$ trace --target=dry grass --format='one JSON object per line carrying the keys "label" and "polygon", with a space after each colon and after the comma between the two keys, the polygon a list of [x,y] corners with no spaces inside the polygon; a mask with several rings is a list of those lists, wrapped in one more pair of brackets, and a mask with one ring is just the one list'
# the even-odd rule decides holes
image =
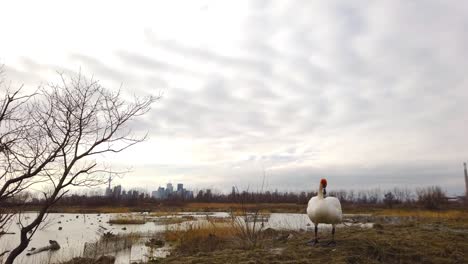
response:
{"label": "dry grass", "polygon": [[165,225],[172,224],[179,224],[187,221],[191,221],[195,220],[195,217],[188,215],[187,216],[177,217],[161,217],[157,219],[156,219],[153,221],[159,224],[167,224]]}
{"label": "dry grass", "polygon": [[185,254],[194,254],[198,252],[207,252],[224,248],[228,248],[232,246],[237,237],[237,230],[230,225],[225,223],[205,222],[195,222],[197,223],[190,224],[184,227],[169,229],[165,232],[165,240],[175,243],[178,252]]}
{"label": "dry grass", "polygon": [[407,217],[429,218],[430,219],[455,220],[468,220],[468,210],[431,210],[409,209],[382,209],[382,210],[375,212],[374,215],[390,216]]}
{"label": "dry grass", "polygon": [[145,224],[146,222],[146,220],[141,218],[125,217],[120,217],[118,218],[110,219],[109,222],[109,224],[126,225],[130,225]]}
{"label": "dry grass", "polygon": [[[292,212],[290,213],[304,212],[304,205],[300,204],[286,203],[259,203],[257,204],[253,203],[249,204],[233,203],[201,203],[195,202],[193,203],[183,203],[175,205],[170,203],[164,203],[160,204],[150,203],[132,207],[115,205],[117,206],[95,206],[97,207],[89,206],[88,207],[82,206],[55,206],[49,211],[56,213],[77,213],[81,214],[90,213],[119,213],[142,212],[152,212],[156,215],[174,214],[178,212],[203,212],[226,211],[242,209],[252,209],[259,208],[267,212]],[[33,211],[40,209],[36,207],[31,207],[27,209]]]}
{"label": "dry grass", "polygon": [[173,216],[177,214],[176,212],[170,211],[154,211],[156,212],[152,212],[151,211],[150,216],[160,217]]}
{"label": "dry grass", "polygon": [[[162,262],[167,263],[317,263],[360,263],[364,264],[385,263],[426,263],[430,264],[468,263],[468,227],[462,229],[454,219],[431,218],[430,213],[428,218],[416,221],[407,221],[400,224],[380,224],[370,229],[362,229],[355,227],[338,229],[336,235],[337,246],[333,247],[325,246],[330,239],[329,231],[319,232],[320,245],[313,247],[305,244],[313,236],[313,232],[282,232],[269,230],[270,234],[262,237],[262,246],[248,250],[230,242],[230,236],[215,235],[216,243],[222,245],[230,245],[227,247],[221,246],[210,248],[198,247],[196,251],[181,250],[178,246],[172,256]],[[197,237],[206,237],[209,231],[196,231]],[[193,243],[206,241],[191,239]],[[290,239],[280,239],[289,236],[293,237]],[[453,215],[448,213],[449,218]],[[457,224],[457,228],[452,227]]]}
{"label": "dry grass", "polygon": [[225,223],[219,224],[221,223],[200,223],[189,224],[187,228],[180,228],[168,229],[165,233],[165,240],[170,241],[177,242],[183,240],[192,240],[200,238],[205,238],[211,236],[215,236],[226,239],[233,238],[236,234],[236,230],[230,225]]}
{"label": "dry grass", "polygon": [[266,213],[271,212],[300,212],[304,211],[304,205],[287,203],[249,203],[244,204],[240,203],[188,203],[182,208],[186,211],[226,211],[233,210],[231,211],[246,210],[259,209]]}

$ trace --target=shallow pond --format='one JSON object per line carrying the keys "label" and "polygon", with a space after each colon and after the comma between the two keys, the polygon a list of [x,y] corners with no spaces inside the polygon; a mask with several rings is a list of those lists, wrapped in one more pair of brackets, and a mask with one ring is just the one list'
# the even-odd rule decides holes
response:
{"label": "shallow pond", "polygon": [[[52,213],[48,215],[47,219],[34,235],[26,251],[22,253],[15,262],[20,264],[27,263],[54,263],[89,254],[89,249],[104,233],[109,232],[119,235],[136,233],[143,238],[132,241],[131,245],[123,247],[116,252],[110,252],[105,254],[116,256],[116,263],[124,264],[148,260],[149,257],[165,257],[169,252],[170,248],[166,246],[156,249],[145,246],[145,242],[151,237],[173,227],[180,228],[189,223],[203,222],[208,218],[230,218],[229,214],[225,212],[195,213],[186,212],[173,215],[153,215],[146,213],[116,214],[68,214]],[[262,217],[263,228],[269,228],[285,230],[310,230],[314,227],[306,214],[298,214],[275,213]],[[18,244],[18,217],[13,222],[9,232],[15,232],[15,235],[5,235],[0,238],[0,252],[13,247]],[[49,246],[49,240],[56,240],[61,246],[60,250],[43,252],[29,256],[25,255],[29,249]],[[110,224],[108,220],[115,219],[126,219],[124,218],[141,219],[147,222],[143,224]],[[35,217],[36,213],[24,213],[21,222],[26,223]],[[372,227],[372,223],[354,223],[362,227]],[[324,229],[331,228],[327,225],[320,225],[319,228]]]}

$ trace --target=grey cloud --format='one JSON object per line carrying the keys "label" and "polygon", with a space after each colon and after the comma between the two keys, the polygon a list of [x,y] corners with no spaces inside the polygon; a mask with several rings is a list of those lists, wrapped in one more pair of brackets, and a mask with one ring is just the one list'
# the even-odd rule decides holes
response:
{"label": "grey cloud", "polygon": [[123,69],[116,65],[108,65],[106,64],[98,58],[80,54],[73,54],[69,57],[76,63],[77,67],[82,68],[90,72],[109,89],[115,89],[118,87],[123,86],[124,90],[132,94],[135,94],[140,96],[151,95],[157,96],[164,92],[164,89],[168,88],[168,83],[159,75],[153,75],[135,74],[136,71],[133,68],[126,64]]}
{"label": "grey cloud", "polygon": [[157,40],[151,32],[147,32],[147,37],[149,42],[153,45],[157,47],[161,47],[166,49],[172,52],[185,55],[200,60],[201,63],[213,63],[224,68],[234,68],[241,71],[254,71],[264,75],[271,75],[271,66],[267,62],[263,61],[256,60],[248,57],[238,58],[238,57],[221,54],[219,54],[213,51],[205,49],[186,46],[182,44],[175,41],[167,40]]}
{"label": "grey cloud", "polygon": [[[442,185],[457,191],[456,183],[460,178],[458,169],[463,159],[468,159],[467,123],[468,79],[466,75],[468,36],[466,31],[468,4],[451,5],[438,1],[343,2],[337,1],[318,2],[314,1],[255,1],[249,1],[246,20],[236,22],[242,27],[239,46],[242,54],[230,54],[183,41],[174,33],[170,38],[147,31],[146,39],[153,52],[144,53],[133,50],[120,50],[114,54],[123,65],[106,65],[97,58],[73,54],[72,59],[89,66],[96,76],[124,82],[143,91],[164,87],[164,96],[143,121],[131,125],[137,128],[148,127],[153,136],[159,135],[205,142],[207,151],[217,148],[225,153],[243,153],[241,160],[234,154],[232,160],[211,166],[163,168],[168,173],[184,173],[191,182],[215,182],[228,187],[237,180],[247,182],[257,174],[261,162],[270,170],[272,186],[295,188],[324,175],[329,175],[339,188],[408,184],[414,186],[419,182]],[[315,165],[322,157],[334,154],[349,155],[354,164],[329,164],[320,169]],[[162,60],[159,52],[169,56],[182,57],[191,63]],[[36,72],[37,63],[25,61],[27,67]],[[170,85],[174,78],[185,80],[182,84]],[[214,47],[218,40],[213,37]]]}
{"label": "grey cloud", "polygon": [[117,82],[125,77],[129,77],[130,76],[125,76],[122,72],[111,67],[107,65],[98,59],[96,58],[81,54],[73,54],[69,56],[72,60],[81,62],[80,63],[80,64],[84,64],[85,66],[90,68],[92,72],[101,78],[108,78],[111,80],[116,80]]}
{"label": "grey cloud", "polygon": [[126,64],[138,66],[140,69],[144,69],[149,71],[153,71],[160,74],[169,72],[182,74],[183,75],[192,75],[196,76],[200,74],[184,68],[184,67],[171,64],[167,62],[158,60],[153,58],[135,53],[123,51],[119,51],[121,52],[117,52],[117,56]]}
{"label": "grey cloud", "polygon": [[[463,121],[468,111],[463,102],[468,94],[459,88],[468,82],[462,71],[468,64],[460,59],[466,52],[461,43],[468,41],[464,28],[467,23],[464,4],[458,11],[447,5],[441,6],[432,2],[426,5],[393,2],[388,4],[371,2],[361,4],[337,2],[324,6],[302,2],[290,2],[279,7],[275,2],[261,3],[253,0],[249,18],[245,23],[245,45],[248,57],[238,57],[180,43],[175,40],[166,41],[151,39],[153,45],[208,63],[213,63],[221,67],[217,76],[206,76],[205,89],[195,94],[187,94],[181,90],[175,95],[180,101],[167,109],[178,109],[177,118],[171,118],[175,113],[168,113],[165,123],[185,126],[185,136],[210,138],[215,135],[219,139],[235,136],[232,143],[237,149],[255,151],[257,145],[270,144],[272,149],[296,145],[312,135],[318,136],[346,137],[350,133],[357,134],[364,145],[368,139],[377,139],[387,146],[386,140],[395,140],[395,144],[413,144],[416,149],[419,136],[428,140],[419,152],[433,163],[440,157],[441,163],[437,167],[418,164],[416,169],[412,160],[394,167],[380,165],[368,171],[353,167],[336,174],[345,182],[359,182],[364,185],[381,183],[387,185],[394,181],[395,185],[407,181],[414,185],[425,177],[457,178],[457,174],[452,166],[468,155],[458,144],[468,148],[461,135],[467,128]],[[293,164],[305,156],[275,153],[264,156],[270,166]],[[274,181],[292,185],[314,172],[298,168],[294,177],[285,173],[278,173]],[[246,70],[252,74],[246,79],[233,79],[224,75],[222,67],[233,68],[241,77]],[[243,89],[237,87],[244,87],[254,99],[236,98],[232,89]],[[283,47],[277,46],[276,37],[285,35]],[[319,148],[316,154],[309,157],[313,159],[328,150]],[[407,155],[398,152],[401,147],[395,147],[394,156]],[[430,148],[438,148],[440,153],[426,153]],[[247,136],[252,131],[268,136]],[[262,160],[261,156],[254,156],[247,159]],[[443,156],[454,158],[449,163]],[[183,103],[185,97],[194,102]],[[239,163],[233,161],[232,166],[237,168]],[[322,11],[326,16],[314,16]],[[327,174],[327,170],[319,173]]]}

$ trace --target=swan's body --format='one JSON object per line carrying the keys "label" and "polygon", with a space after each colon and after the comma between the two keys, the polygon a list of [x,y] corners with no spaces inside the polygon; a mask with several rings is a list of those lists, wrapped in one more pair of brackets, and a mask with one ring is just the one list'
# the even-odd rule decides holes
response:
{"label": "swan's body", "polygon": [[342,213],[340,201],[334,197],[327,197],[325,198],[316,196],[311,198],[308,204],[307,210],[307,214],[313,223],[316,224],[322,223],[329,224],[338,224],[342,222]]}
{"label": "swan's body", "polygon": [[307,210],[307,214],[310,219],[314,224],[315,228],[315,239],[313,240],[314,244],[318,243],[317,233],[318,231],[318,224],[332,224],[332,232],[333,238],[330,243],[335,243],[334,241],[335,225],[342,222],[342,211],[340,202],[337,198],[333,197],[323,197],[326,193],[325,189],[327,185],[327,181],[323,178],[320,183],[319,191],[316,196],[313,197],[309,200]]}

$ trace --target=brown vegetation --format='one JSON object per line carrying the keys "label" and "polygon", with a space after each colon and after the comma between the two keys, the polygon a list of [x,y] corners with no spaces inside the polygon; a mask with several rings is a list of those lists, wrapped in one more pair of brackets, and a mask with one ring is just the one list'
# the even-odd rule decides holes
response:
{"label": "brown vegetation", "polygon": [[114,218],[116,219],[111,219],[109,220],[109,224],[126,225],[146,224],[146,220],[145,219],[137,218]]}
{"label": "brown vegetation", "polygon": [[345,227],[337,230],[337,247],[324,246],[329,238],[329,232],[320,232],[321,244],[315,247],[307,246],[306,242],[312,237],[312,232],[282,232],[268,229],[263,232],[262,240],[258,247],[246,249],[241,243],[237,243],[237,235],[235,230],[228,225],[189,229],[181,233],[177,232],[168,233],[169,239],[178,241],[174,253],[160,263],[365,263],[468,263],[468,211],[449,211],[439,214],[432,211],[422,210],[412,215],[411,211],[383,210],[380,215],[409,216],[413,217],[397,223],[383,221],[370,229],[364,229],[356,227]]}
{"label": "brown vegetation", "polygon": [[180,228],[168,229],[165,233],[165,237],[166,241],[173,242],[179,251],[185,254],[194,254],[198,252],[211,251],[231,247],[236,240],[236,230],[231,225],[215,223],[217,224],[205,224],[195,223],[187,226],[187,228]]}

